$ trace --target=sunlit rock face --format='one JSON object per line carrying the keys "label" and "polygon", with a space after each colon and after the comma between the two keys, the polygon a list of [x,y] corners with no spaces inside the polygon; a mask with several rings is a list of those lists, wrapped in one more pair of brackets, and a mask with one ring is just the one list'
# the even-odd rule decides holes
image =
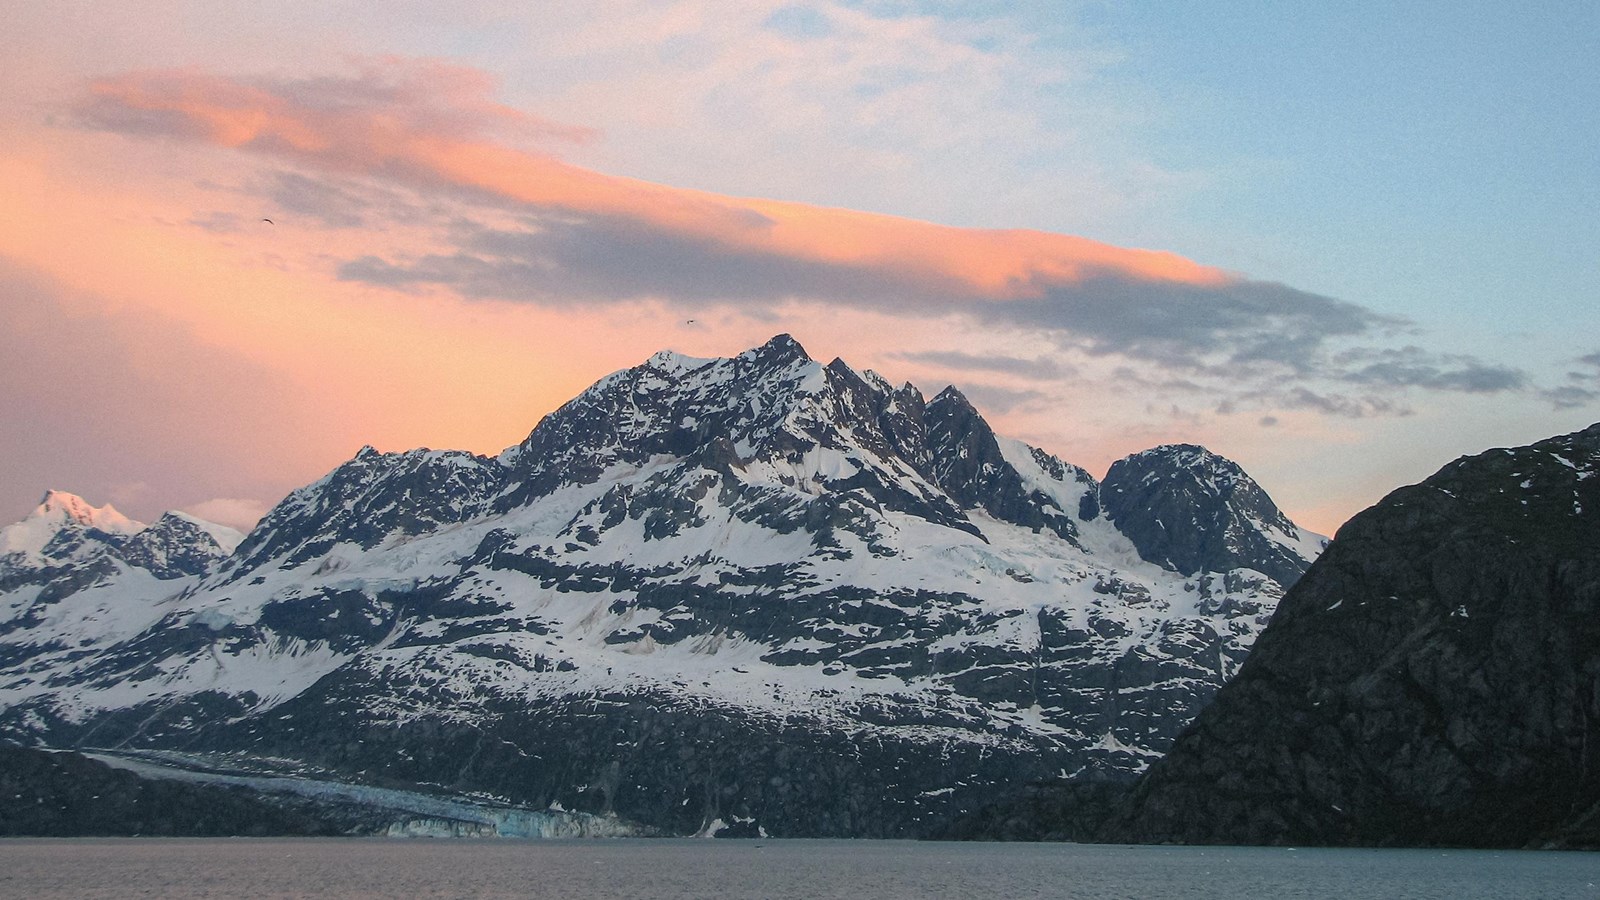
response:
{"label": "sunlit rock face", "polygon": [[1157,538],[1143,515],[1080,468],[995,432],[954,388],[931,399],[837,360],[821,365],[786,335],[730,359],[695,359],[667,352],[597,382],[496,458],[451,451],[362,452],[277,505],[229,557],[175,579],[121,557],[116,569],[69,587],[19,587],[4,596],[0,728],[15,738],[69,745],[200,749],[298,761],[343,778],[490,793],[520,804],[611,814],[673,833],[916,836],[1003,788],[1028,779],[1129,778],[1157,757],[1241,662],[1286,588],[1323,545],[1287,521],[1242,470],[1199,448],[1161,448],[1117,464],[1162,518]]}
{"label": "sunlit rock face", "polygon": [[1600,846],[1600,781],[1595,760],[1600,740],[1600,437],[1599,425],[1574,434],[1458,460],[1420,484],[1399,489],[1346,524],[1321,558],[1290,591],[1241,672],[1137,788],[1130,803],[1103,836],[1112,840],[1242,843],[1495,846]]}

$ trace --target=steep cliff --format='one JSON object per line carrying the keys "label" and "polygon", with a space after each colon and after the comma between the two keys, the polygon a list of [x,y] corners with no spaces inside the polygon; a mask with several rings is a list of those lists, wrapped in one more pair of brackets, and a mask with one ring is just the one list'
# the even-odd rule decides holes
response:
{"label": "steep cliff", "polygon": [[1107,839],[1152,842],[1369,845],[1600,846],[1600,476],[1599,425],[1574,434],[1458,460],[1418,485],[1402,488],[1351,520],[1281,604],[1238,675],[1145,777],[1102,835]]}

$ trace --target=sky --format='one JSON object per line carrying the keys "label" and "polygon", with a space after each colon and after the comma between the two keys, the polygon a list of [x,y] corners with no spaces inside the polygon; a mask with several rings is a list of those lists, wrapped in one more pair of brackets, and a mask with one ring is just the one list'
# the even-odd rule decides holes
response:
{"label": "sky", "polygon": [[0,522],[22,518],[47,488],[71,491],[148,521],[173,507],[241,528],[366,445],[500,451],[597,378],[663,350],[727,357],[787,331],[822,362],[836,357],[932,393],[955,383],[999,430],[1101,474],[1115,458],[1165,442],[1201,443],[1243,465],[1299,524],[1329,535],[1352,514],[1460,456],[1580,429],[1600,418],[1600,8],[1589,2],[1480,3],[784,2],[402,3],[56,2],[0,3]]}

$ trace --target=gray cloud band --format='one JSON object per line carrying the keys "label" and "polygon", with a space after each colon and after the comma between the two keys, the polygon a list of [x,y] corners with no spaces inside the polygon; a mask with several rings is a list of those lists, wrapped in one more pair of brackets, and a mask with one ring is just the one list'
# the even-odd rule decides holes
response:
{"label": "gray cloud band", "polygon": [[[1404,408],[1381,394],[1417,390],[1480,394],[1528,390],[1530,381],[1523,371],[1459,355],[1379,346],[1407,328],[1407,323],[1349,302],[1271,282],[1237,279],[1201,284],[1153,278],[1083,262],[1073,278],[1055,278],[1043,271],[1009,286],[1002,300],[940,271],[806,258],[652,224],[639,216],[567,212],[501,195],[399,153],[371,173],[458,202],[526,212],[524,229],[495,228],[458,218],[445,231],[455,250],[406,260],[367,255],[338,265],[338,278],[401,289],[438,285],[468,297],[496,298],[566,307],[656,299],[691,309],[723,307],[762,317],[793,301],[828,304],[898,316],[966,316],[987,327],[1027,331],[1087,356],[1118,356],[1202,384],[1224,399],[1256,397],[1337,415],[1385,414]],[[245,82],[214,79],[203,86],[213,106],[276,103],[342,135],[339,112],[350,108],[384,111],[384,129],[398,116],[399,132],[469,138],[507,129],[578,141],[588,136],[493,104],[483,73],[436,66],[369,67],[357,77]],[[146,109],[124,91],[91,96],[76,109],[79,125],[124,133],[206,140],[210,121],[175,102]],[[281,206],[334,228],[365,225],[371,199],[295,173],[279,173],[265,191]],[[353,167],[351,157],[298,139],[292,129],[267,129],[251,136],[249,150],[323,170]],[[167,100],[184,92],[184,74],[158,71],[131,79],[133,88]],[[712,206],[700,212],[724,216],[730,228],[759,231],[774,224],[753,210]],[[1027,376],[1028,361],[989,359],[989,371]],[[1374,395],[1350,400],[1336,385],[1354,386]],[[1544,396],[1557,406],[1573,402],[1575,390]],[[214,217],[200,226],[227,227]],[[349,144],[365,148],[363,133]]]}
{"label": "gray cloud band", "polygon": [[[1344,382],[1371,390],[1414,389],[1485,394],[1527,388],[1525,373],[1458,354],[1434,354],[1413,346],[1399,349],[1337,346],[1403,331],[1407,323],[1354,304],[1270,282],[1238,280],[1210,287],[1144,280],[1107,271],[1075,282],[1035,283],[1023,298],[1001,301],[975,296],[958,284],[874,268],[839,265],[732,247],[724,243],[661,229],[630,219],[564,215],[531,217],[526,230],[504,230],[456,221],[453,237],[457,252],[394,262],[371,255],[344,262],[337,271],[341,279],[403,289],[440,285],[468,297],[514,300],[554,306],[599,305],[654,298],[692,309],[723,306],[757,312],[787,301],[809,301],[898,315],[965,315],[991,326],[1029,330],[1091,355],[1118,355],[1170,369],[1255,385],[1265,376]],[[1052,361],[948,353],[920,359],[949,368],[986,370],[1036,379],[1071,375]],[[1402,406],[1377,399],[1351,400],[1285,388],[1281,398],[1288,405],[1339,415],[1395,414]]]}

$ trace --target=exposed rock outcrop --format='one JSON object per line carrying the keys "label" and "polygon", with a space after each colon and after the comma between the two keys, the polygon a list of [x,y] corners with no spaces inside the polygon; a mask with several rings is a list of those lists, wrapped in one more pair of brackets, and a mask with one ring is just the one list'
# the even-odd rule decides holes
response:
{"label": "exposed rock outcrop", "polygon": [[1574,434],[1458,460],[1418,485],[1402,488],[1351,520],[1283,602],[1240,672],[1141,783],[1102,836],[1117,841],[1357,845],[1600,846],[1600,429],[1599,425]]}

